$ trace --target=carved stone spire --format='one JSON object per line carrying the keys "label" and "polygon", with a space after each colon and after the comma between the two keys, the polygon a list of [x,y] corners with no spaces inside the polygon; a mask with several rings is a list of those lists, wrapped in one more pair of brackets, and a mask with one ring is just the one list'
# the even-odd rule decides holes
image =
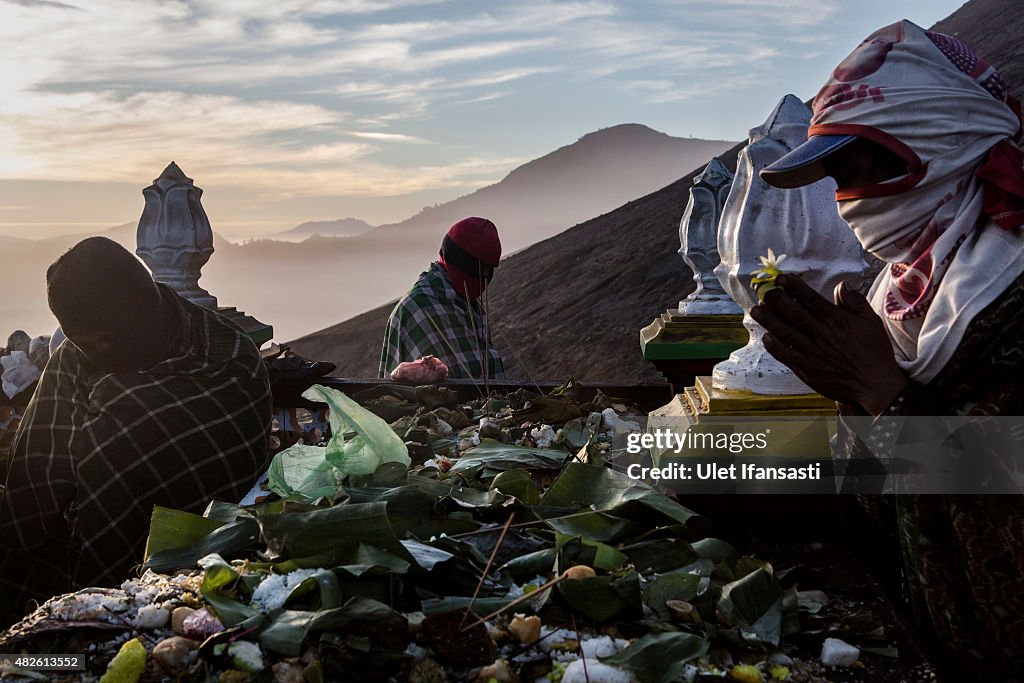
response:
{"label": "carved stone spire", "polygon": [[854,234],[839,215],[835,198],[835,183],[830,178],[796,189],[780,189],[769,186],[759,177],[758,171],[806,141],[811,110],[795,96],[787,95],[778,104],[765,123],[749,132],[749,144],[739,153],[736,178],[723,210],[718,243],[721,262],[715,270],[725,289],[745,310],[744,325],[750,333],[750,342],[714,367],[713,384],[716,389],[748,390],[760,394],[801,394],[814,392],[765,350],[762,341],[765,330],[749,316],[749,311],[758,301],[750,286],[751,272],[761,267],[759,257],[768,254],[768,249],[787,256],[782,270],[800,275],[812,288],[830,300],[835,286],[845,278],[859,283],[869,268]]}
{"label": "carved stone spire", "polygon": [[713,272],[719,263],[718,240],[719,222],[723,207],[733,181],[733,175],[717,158],[713,158],[701,174],[695,177],[687,206],[680,222],[680,254],[693,273],[696,289],[678,305],[682,315],[710,315],[739,314],[742,310],[726,293]]}
{"label": "carved stone spire", "polygon": [[136,253],[152,271],[156,280],[170,286],[184,297],[199,305],[212,309],[217,307],[217,299],[198,285],[202,269],[214,251],[212,230],[207,216],[201,204],[202,190],[172,161],[152,184],[144,189],[145,207],[138,223]]}

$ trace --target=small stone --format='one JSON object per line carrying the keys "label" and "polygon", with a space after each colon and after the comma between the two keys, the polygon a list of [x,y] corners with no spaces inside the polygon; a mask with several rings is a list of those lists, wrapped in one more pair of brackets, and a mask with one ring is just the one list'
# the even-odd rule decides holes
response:
{"label": "small stone", "polygon": [[141,629],[156,629],[164,627],[169,621],[170,615],[168,611],[159,605],[149,604],[138,609],[135,620],[135,627]]}
{"label": "small stone", "polygon": [[527,617],[521,614],[516,614],[510,623],[508,629],[522,644],[531,645],[539,640],[541,632],[541,618],[535,615]]}
{"label": "small stone", "polygon": [[154,648],[152,652],[153,659],[168,673],[176,673],[188,667],[194,659],[192,654],[197,648],[200,643],[180,636],[173,636],[160,641]]}
{"label": "small stone", "polygon": [[479,420],[479,434],[480,438],[500,439],[502,431],[500,422],[492,418],[484,417]]}
{"label": "small stone", "polygon": [[839,639],[831,638],[826,638],[823,643],[820,657],[822,664],[827,666],[850,667],[859,659],[860,649]]}
{"label": "small stone", "polygon": [[198,640],[203,640],[209,636],[224,630],[223,624],[214,616],[208,612],[206,608],[202,608],[187,617],[183,622],[183,630],[182,634],[186,637]]}
{"label": "small stone", "polygon": [[238,669],[247,672],[254,673],[258,673],[264,669],[265,665],[260,646],[249,641],[240,640],[232,642],[227,649],[228,656],[232,657],[232,663]]}
{"label": "small stone", "polygon": [[507,661],[503,659],[500,659],[480,670],[477,677],[478,683],[488,683],[492,681],[497,681],[497,683],[517,683],[518,678]]}
{"label": "small stone", "polygon": [[174,609],[171,615],[171,620],[172,630],[176,633],[180,635],[184,634],[184,623],[187,618],[196,612],[196,610],[189,607],[181,606]]}
{"label": "small stone", "polygon": [[304,683],[303,666],[298,658],[283,660],[273,665],[274,683]]}

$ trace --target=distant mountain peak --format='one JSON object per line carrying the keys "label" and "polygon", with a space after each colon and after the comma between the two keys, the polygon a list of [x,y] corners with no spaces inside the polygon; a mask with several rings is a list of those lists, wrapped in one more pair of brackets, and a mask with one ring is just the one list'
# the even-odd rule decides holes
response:
{"label": "distant mountain peak", "polygon": [[289,230],[272,235],[268,238],[273,239],[294,240],[298,239],[302,240],[317,235],[325,237],[344,237],[358,235],[372,230],[374,226],[360,219],[352,217],[347,217],[342,219],[309,221],[303,223]]}

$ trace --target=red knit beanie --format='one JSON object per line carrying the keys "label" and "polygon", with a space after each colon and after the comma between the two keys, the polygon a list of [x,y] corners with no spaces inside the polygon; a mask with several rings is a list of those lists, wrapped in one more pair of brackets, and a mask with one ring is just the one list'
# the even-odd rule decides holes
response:
{"label": "red knit beanie", "polygon": [[[449,229],[441,249],[440,262],[445,269],[456,292],[473,300],[481,295],[493,270],[499,263],[501,254],[501,246],[496,227],[490,220],[478,217],[468,217],[457,222]],[[484,274],[483,279],[477,276]]]}
{"label": "red knit beanie", "polygon": [[493,267],[498,265],[501,255],[501,245],[496,226],[488,219],[477,217],[468,217],[457,222],[451,226],[447,234],[457,245],[484,263]]}

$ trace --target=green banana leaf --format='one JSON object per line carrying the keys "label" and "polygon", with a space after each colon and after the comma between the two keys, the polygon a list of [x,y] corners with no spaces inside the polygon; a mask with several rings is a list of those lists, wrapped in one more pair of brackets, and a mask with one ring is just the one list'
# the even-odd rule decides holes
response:
{"label": "green banana leaf", "polygon": [[680,539],[659,539],[636,543],[625,546],[620,549],[639,572],[645,575],[655,573],[669,572],[686,568],[701,558],[690,544]]}
{"label": "green banana leaf", "polygon": [[591,508],[599,511],[616,512],[628,510],[631,504],[638,504],[684,526],[695,534],[702,535],[707,529],[708,523],[705,518],[659,493],[644,483],[631,479],[624,474],[608,468],[574,462],[570,462],[541,500],[547,506],[575,509]]}
{"label": "green banana leaf", "polygon": [[272,514],[259,516],[259,521],[263,537],[271,553],[282,559],[307,557],[356,546],[361,543],[375,546],[405,560],[411,559],[395,534],[388,517],[386,503],[346,504],[311,512]]}
{"label": "green banana leaf", "polygon": [[718,612],[725,623],[739,627],[740,634],[745,640],[777,646],[783,637],[799,630],[798,599],[794,589],[784,591],[770,564],[766,565],[731,583],[724,586],[717,606]]}
{"label": "green banana leaf", "polygon": [[[666,602],[670,600],[679,600],[693,603],[700,592],[701,577],[693,574],[665,574],[657,575],[649,580],[643,591],[643,603],[656,612],[659,618],[666,622],[671,621],[671,614],[666,606]],[[703,616],[710,616],[701,610]]]}
{"label": "green banana leaf", "polygon": [[606,544],[580,537],[556,533],[556,549],[559,553],[560,561],[558,566],[569,566],[573,564],[583,564],[598,569],[609,571],[621,568],[628,562],[628,558],[625,554]]}
{"label": "green banana leaf", "polygon": [[317,612],[294,610],[278,609],[267,613],[267,622],[260,631],[258,638],[262,646],[268,650],[289,657],[299,656],[302,652],[302,644],[306,637],[309,624]]}
{"label": "green banana leaf", "polygon": [[599,658],[603,663],[625,669],[632,672],[638,681],[645,683],[668,683],[680,677],[687,663],[706,654],[709,648],[709,642],[703,637],[688,633],[678,632],[651,633],[634,641],[626,649],[614,656]]}
{"label": "green banana leaf", "polygon": [[155,505],[151,515],[150,528],[143,559],[147,562],[152,555],[165,551],[187,547],[196,543],[223,525],[223,521],[207,518],[199,515]]}
{"label": "green banana leaf", "polygon": [[623,619],[638,618],[642,615],[642,598],[639,575],[633,571],[621,576],[598,576],[589,578],[562,581],[555,587],[561,597],[574,612],[592,621],[600,623],[619,618]]}
{"label": "green banana leaf", "polygon": [[521,469],[534,470],[555,470],[560,468],[568,455],[565,451],[557,450],[530,448],[510,445],[493,439],[482,439],[480,445],[467,451],[457,460],[449,472],[461,475],[469,479],[480,478],[489,479],[504,471]]}
{"label": "green banana leaf", "polygon": [[260,616],[260,610],[243,603],[227,593],[239,578],[238,572],[217,554],[211,554],[199,560],[198,564],[204,570],[204,574],[201,586],[201,593],[208,604],[213,610],[224,625],[228,627],[235,626],[251,618]]}
{"label": "green banana leaf", "polygon": [[490,486],[490,491],[513,497],[525,505],[537,505],[540,501],[540,490],[536,482],[534,482],[529,472],[523,469],[514,469],[502,472],[493,479]]}
{"label": "green banana leaf", "polygon": [[168,549],[150,554],[143,565],[143,569],[150,569],[159,573],[165,573],[179,569],[194,567],[200,559],[214,553],[223,556],[232,557],[247,549],[257,547],[260,535],[259,522],[247,515],[230,523],[219,526],[196,542],[188,546]]}

